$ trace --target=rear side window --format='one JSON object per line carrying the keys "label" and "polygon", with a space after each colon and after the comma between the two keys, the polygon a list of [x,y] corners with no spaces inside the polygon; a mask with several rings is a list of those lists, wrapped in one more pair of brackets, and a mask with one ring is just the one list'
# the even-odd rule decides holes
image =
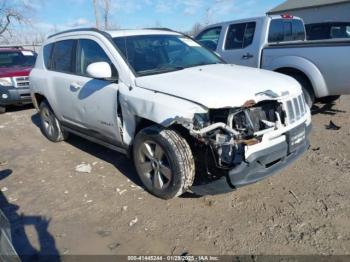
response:
{"label": "rear side window", "polygon": [[74,63],[75,53],[75,49],[76,41],[74,40],[64,40],[55,43],[53,50],[51,66],[51,69],[55,71],[67,73],[75,73]]}
{"label": "rear side window", "polygon": [[290,41],[305,40],[305,31],[303,22],[301,20],[293,19],[275,19],[271,21],[268,40],[270,43],[273,42],[283,42]]}
{"label": "rear side window", "polygon": [[44,45],[43,53],[45,66],[47,69],[51,69],[51,57],[53,46],[53,44],[49,44],[45,46]]}
{"label": "rear side window", "polygon": [[114,66],[109,58],[105,52],[98,43],[92,40],[86,39],[82,39],[78,41],[77,54],[76,73],[84,76],[88,76],[87,72],[87,67],[91,64],[97,62],[106,62],[111,66],[113,75],[114,77],[116,74],[116,70]]}
{"label": "rear side window", "polygon": [[255,22],[249,22],[251,23],[247,23],[235,24],[231,25],[228,30],[226,39],[225,48],[226,50],[241,49],[247,47],[251,45],[253,41],[255,32],[256,24]]}
{"label": "rear side window", "polygon": [[200,42],[202,45],[211,50],[216,51],[218,44],[222,28],[223,27],[215,27],[206,30],[199,34],[196,38],[196,40]]}

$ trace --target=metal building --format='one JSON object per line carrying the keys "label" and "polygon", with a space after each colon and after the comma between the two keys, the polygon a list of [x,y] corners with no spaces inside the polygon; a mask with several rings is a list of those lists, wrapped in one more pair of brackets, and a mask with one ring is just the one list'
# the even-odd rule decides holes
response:
{"label": "metal building", "polygon": [[297,16],[302,18],[306,24],[315,23],[336,21],[345,22],[350,22],[350,0],[288,0],[283,3],[269,11],[268,10],[268,14],[285,14],[287,13],[292,15]]}

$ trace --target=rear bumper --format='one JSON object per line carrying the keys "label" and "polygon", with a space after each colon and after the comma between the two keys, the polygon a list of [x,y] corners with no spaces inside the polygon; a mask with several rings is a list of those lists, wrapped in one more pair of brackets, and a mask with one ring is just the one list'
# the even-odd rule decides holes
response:
{"label": "rear bumper", "polygon": [[18,104],[22,104],[31,103],[30,88],[26,88],[4,87],[0,86],[0,105],[3,106]]}
{"label": "rear bumper", "polygon": [[227,175],[213,182],[206,184],[191,187],[192,192],[199,195],[213,195],[231,192],[241,187],[255,183],[268,177],[273,175],[277,172],[291,164],[307,151],[309,144],[308,137],[311,131],[311,125],[307,127],[306,134],[306,139],[292,152],[288,154],[289,145],[285,141],[261,151],[255,153],[249,157],[250,161],[249,163],[245,162],[229,171]]}

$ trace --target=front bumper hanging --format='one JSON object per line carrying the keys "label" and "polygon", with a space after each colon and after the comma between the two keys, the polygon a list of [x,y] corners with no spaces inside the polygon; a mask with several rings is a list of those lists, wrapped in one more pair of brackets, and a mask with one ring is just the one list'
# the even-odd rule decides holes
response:
{"label": "front bumper hanging", "polygon": [[[249,162],[244,162],[229,171],[227,175],[222,177],[219,179],[209,183],[201,185],[196,185],[191,188],[192,192],[198,195],[213,195],[231,192],[240,187],[255,183],[268,177],[273,175],[277,172],[291,164],[307,151],[309,147],[309,142],[308,137],[311,132],[312,127],[310,125],[306,127],[306,138],[296,147],[287,142],[288,140],[263,150],[257,152],[249,156]],[[288,132],[292,132],[301,128],[297,127]]]}

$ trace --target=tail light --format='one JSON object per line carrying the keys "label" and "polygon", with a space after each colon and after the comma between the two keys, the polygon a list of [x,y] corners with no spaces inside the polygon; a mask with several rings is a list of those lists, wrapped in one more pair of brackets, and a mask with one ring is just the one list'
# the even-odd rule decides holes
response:
{"label": "tail light", "polygon": [[295,17],[293,16],[294,15],[284,14],[280,16],[284,19],[292,19]]}

